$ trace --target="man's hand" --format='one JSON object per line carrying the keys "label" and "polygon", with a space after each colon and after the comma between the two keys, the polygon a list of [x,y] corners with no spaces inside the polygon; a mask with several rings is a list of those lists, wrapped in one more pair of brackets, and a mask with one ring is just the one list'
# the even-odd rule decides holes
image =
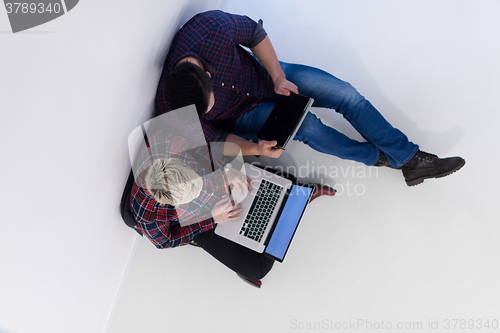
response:
{"label": "man's hand", "polygon": [[283,78],[277,79],[274,83],[274,90],[276,94],[285,95],[285,96],[289,96],[291,91],[292,92],[298,95],[298,88],[296,85],[289,81],[284,77]]}
{"label": "man's hand", "polygon": [[272,141],[260,140],[257,145],[256,150],[257,151],[255,155],[261,155],[276,158],[280,157],[284,150],[282,149],[276,148],[272,148],[277,145],[278,142],[275,140]]}

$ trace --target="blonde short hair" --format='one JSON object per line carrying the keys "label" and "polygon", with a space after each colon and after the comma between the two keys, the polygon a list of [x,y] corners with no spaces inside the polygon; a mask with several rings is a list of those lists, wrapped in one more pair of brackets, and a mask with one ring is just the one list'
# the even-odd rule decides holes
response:
{"label": "blonde short hair", "polygon": [[174,158],[162,158],[154,161],[152,165],[148,168],[145,178],[146,189],[151,193],[156,201],[161,204],[178,205],[190,202],[200,194],[203,184],[200,176],[191,168],[179,160]]}

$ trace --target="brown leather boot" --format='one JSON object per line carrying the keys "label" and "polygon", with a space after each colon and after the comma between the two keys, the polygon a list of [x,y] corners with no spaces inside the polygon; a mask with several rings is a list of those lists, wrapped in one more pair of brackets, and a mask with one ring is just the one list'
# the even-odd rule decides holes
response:
{"label": "brown leather boot", "polygon": [[406,182],[408,186],[413,186],[422,183],[425,179],[434,178],[439,178],[444,177],[453,173],[461,168],[465,165],[465,161],[463,158],[459,157],[439,158],[438,156],[418,150],[414,157],[407,163],[401,167]]}
{"label": "brown leather boot", "polygon": [[387,159],[385,153],[381,151],[380,152],[378,161],[374,164],[374,166],[381,167],[386,167],[393,168]]}

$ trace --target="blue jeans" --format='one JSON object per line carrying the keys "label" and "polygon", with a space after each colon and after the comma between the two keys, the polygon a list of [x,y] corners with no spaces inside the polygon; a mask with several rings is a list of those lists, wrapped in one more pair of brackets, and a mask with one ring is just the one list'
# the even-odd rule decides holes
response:
{"label": "blue jeans", "polygon": [[[303,142],[319,152],[334,155],[340,158],[357,161],[369,165],[374,165],[379,159],[380,151],[383,151],[393,167],[398,168],[410,160],[418,150],[418,146],[408,140],[405,134],[388,123],[382,115],[360,94],[349,83],[345,82],[322,70],[307,66],[280,62],[288,80],[297,85],[299,92],[314,99],[313,107],[319,107],[333,109],[342,114],[363,137],[368,142],[359,142],[322,123],[320,119],[313,114],[309,112],[294,139]],[[240,116],[230,132],[248,140],[255,139],[274,106],[272,102],[259,103],[258,107]]]}

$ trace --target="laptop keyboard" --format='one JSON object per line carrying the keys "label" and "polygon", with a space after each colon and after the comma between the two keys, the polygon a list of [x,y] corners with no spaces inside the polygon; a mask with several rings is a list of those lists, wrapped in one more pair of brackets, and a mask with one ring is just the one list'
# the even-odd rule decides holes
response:
{"label": "laptop keyboard", "polygon": [[283,188],[282,186],[275,184],[264,179],[262,179],[261,183],[245,220],[240,230],[239,234],[254,240],[260,242],[265,231]]}

